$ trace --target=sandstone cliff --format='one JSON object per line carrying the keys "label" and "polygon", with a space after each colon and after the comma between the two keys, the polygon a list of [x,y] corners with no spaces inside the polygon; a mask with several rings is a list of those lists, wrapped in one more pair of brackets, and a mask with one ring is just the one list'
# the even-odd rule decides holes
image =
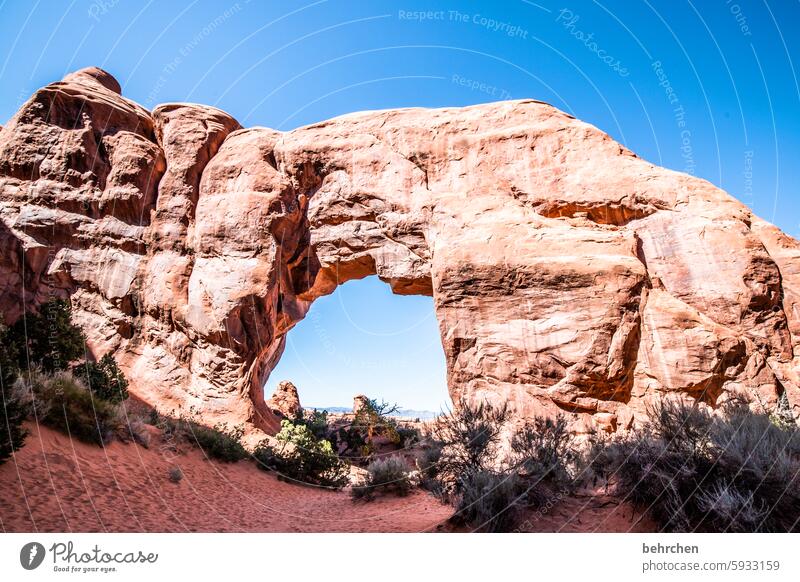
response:
{"label": "sandstone cliff", "polygon": [[119,84],[107,73],[92,67],[37,91],[0,133],[0,310],[9,322],[53,296],[69,296],[96,356],[112,351],[131,380],[131,391],[166,412],[197,407],[209,421],[247,422],[266,430],[276,429],[276,417],[265,404],[261,387],[283,351],[284,334],[304,316],[313,301],[348,280],[376,274],[397,293],[433,295],[453,397],[509,402],[521,416],[536,410],[576,412],[575,431],[595,425],[609,431],[630,425],[649,399],[674,392],[717,406],[736,393],[772,405],[784,392],[797,412],[800,405],[800,245],[711,183],[642,161],[603,132],[544,103],[529,100],[433,110],[409,109],[352,114],[285,133],[266,128],[243,129],[230,115],[208,106],[169,103],[148,111],[121,96]]}

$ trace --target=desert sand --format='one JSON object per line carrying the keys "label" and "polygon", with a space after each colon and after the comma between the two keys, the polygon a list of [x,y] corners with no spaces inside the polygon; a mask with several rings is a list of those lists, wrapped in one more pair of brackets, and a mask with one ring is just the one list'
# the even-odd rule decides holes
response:
{"label": "desert sand", "polygon": [[[156,429],[149,447],[115,441],[103,448],[78,441],[47,427],[27,423],[30,434],[24,447],[0,467],[0,527],[3,532],[412,532],[466,532],[447,523],[453,509],[420,489],[405,497],[380,497],[369,503],[352,501],[346,491],[332,491],[279,481],[274,473],[261,472],[250,460],[229,464],[207,459],[202,451],[189,447],[176,454],[165,448]],[[655,525],[632,510],[629,504],[601,495],[580,495],[557,500],[553,506],[524,515],[519,531],[530,532],[655,531]],[[177,484],[169,480],[169,469],[179,466],[185,477]]]}
{"label": "desert sand", "polygon": [[[380,498],[370,503],[354,503],[346,491],[337,492],[282,482],[274,474],[262,471],[249,461],[227,464],[209,460],[199,449],[188,449],[177,454],[163,450],[156,434],[149,448],[115,441],[103,448],[77,441],[46,427],[28,423],[30,434],[24,447],[0,467],[0,525],[3,531],[78,532],[417,532],[433,531],[452,514],[452,509],[420,490],[404,498]],[[183,470],[184,478],[177,485],[169,480],[169,469],[176,466]]]}

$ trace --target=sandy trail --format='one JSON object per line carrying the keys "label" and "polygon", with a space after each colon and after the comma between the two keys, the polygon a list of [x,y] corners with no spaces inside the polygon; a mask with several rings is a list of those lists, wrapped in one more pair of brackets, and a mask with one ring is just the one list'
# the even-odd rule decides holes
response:
{"label": "sandy trail", "polygon": [[[103,448],[73,440],[58,431],[28,423],[30,434],[22,450],[0,467],[0,531],[80,532],[326,532],[469,532],[446,523],[453,510],[419,489],[406,498],[380,497],[370,503],[352,501],[348,494],[283,482],[248,461],[229,464],[208,460],[200,450],[188,447],[177,455],[164,447],[156,430],[149,449],[116,441]],[[553,504],[536,511],[525,511],[517,531],[528,532],[657,532],[657,525],[621,500],[597,492],[555,499]],[[180,467],[185,477],[175,485],[167,478],[172,467]]]}
{"label": "sandy trail", "polygon": [[615,497],[598,494],[587,494],[583,493],[565,497],[551,507],[547,505],[538,511],[527,511],[520,521],[518,528],[520,532],[535,533],[645,533],[658,531],[658,526],[654,521],[637,509],[630,503]]}
{"label": "sandy trail", "polygon": [[[3,531],[78,532],[90,531],[145,532],[414,532],[434,531],[453,511],[425,492],[417,491],[405,498],[387,497],[368,503],[354,503],[346,492],[336,492],[282,482],[274,474],[261,471],[250,461],[227,464],[207,460],[201,450],[189,449],[177,455],[164,449],[156,437],[148,449],[132,444],[114,442],[104,448],[72,440],[56,431],[29,423],[30,434],[24,447],[0,467],[0,527]],[[185,474],[178,485],[169,481],[168,472],[175,465]]]}

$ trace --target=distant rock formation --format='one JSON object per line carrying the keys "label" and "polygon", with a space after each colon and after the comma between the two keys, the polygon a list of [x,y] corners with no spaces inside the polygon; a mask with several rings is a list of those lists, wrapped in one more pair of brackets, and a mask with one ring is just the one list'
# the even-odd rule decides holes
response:
{"label": "distant rock formation", "polygon": [[603,132],[539,101],[510,101],[463,108],[395,110],[352,114],[285,133],[266,128],[243,129],[231,116],[211,107],[189,104],[163,104],[150,112],[121,96],[119,85],[108,73],[92,67],[38,90],[0,132],[0,309],[7,322],[54,296],[69,296],[96,356],[112,351],[131,380],[130,391],[166,412],[196,406],[210,422],[228,421],[275,431],[278,419],[263,399],[263,384],[283,351],[285,333],[303,317],[313,301],[346,281],[376,274],[397,293],[432,295],[444,345],[451,398],[508,403],[520,418],[538,412],[572,411],[572,430],[628,428],[651,400],[671,393],[717,406],[736,394],[772,405],[784,392],[795,411],[800,411],[800,245],[711,183],[642,161]]}
{"label": "distant rock formation", "polygon": [[367,396],[359,394],[355,396],[353,402],[352,414],[357,415],[361,412],[368,410],[370,406],[370,400]]}
{"label": "distant rock formation", "polygon": [[295,418],[301,415],[303,411],[300,401],[297,389],[293,383],[289,381],[282,381],[277,386],[271,398],[267,402],[268,408],[275,413],[289,419]]}

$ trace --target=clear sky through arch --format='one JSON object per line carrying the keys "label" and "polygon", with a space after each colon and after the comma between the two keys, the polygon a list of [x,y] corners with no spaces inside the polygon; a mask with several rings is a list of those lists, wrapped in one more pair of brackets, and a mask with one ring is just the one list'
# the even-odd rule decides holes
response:
{"label": "clear sky through arch", "polygon": [[267,382],[265,391],[268,398],[279,381],[290,380],[297,386],[302,404],[308,407],[350,406],[354,395],[361,394],[399,404],[402,408],[438,412],[449,405],[446,383],[445,359],[431,297],[394,295],[388,284],[374,276],[340,285],[333,294],[319,298],[313,303],[307,316],[288,332],[286,350]]}

